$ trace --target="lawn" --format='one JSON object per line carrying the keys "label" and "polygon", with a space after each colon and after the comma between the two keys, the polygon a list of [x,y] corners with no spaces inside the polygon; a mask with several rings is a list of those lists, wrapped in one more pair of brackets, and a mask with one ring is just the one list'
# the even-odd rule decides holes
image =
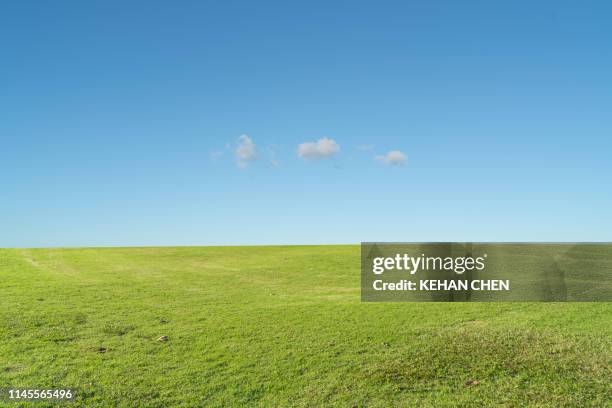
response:
{"label": "lawn", "polygon": [[602,407],[611,404],[612,306],[608,303],[360,303],[360,246],[282,246],[274,247],[194,247],[58,249],[0,249],[0,387],[76,388],[76,406],[323,406],[483,406]]}

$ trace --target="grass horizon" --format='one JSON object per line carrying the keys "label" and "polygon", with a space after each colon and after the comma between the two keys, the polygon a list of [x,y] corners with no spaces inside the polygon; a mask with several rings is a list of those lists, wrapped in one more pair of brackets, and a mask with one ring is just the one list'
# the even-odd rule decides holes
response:
{"label": "grass horizon", "polygon": [[[429,406],[605,406],[610,397],[612,331],[609,326],[612,307],[606,303],[360,303],[359,245],[349,245],[207,246],[0,249],[1,308],[0,387],[74,387],[78,390],[76,406],[128,405],[131,400],[147,406],[296,406],[347,405],[366,406],[412,405]],[[168,336],[168,341],[158,342],[159,336]]]}

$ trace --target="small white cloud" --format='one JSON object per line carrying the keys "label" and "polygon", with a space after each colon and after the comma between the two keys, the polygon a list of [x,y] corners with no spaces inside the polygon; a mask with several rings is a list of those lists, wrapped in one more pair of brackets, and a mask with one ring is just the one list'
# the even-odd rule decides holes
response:
{"label": "small white cloud", "polygon": [[332,157],[332,156],[336,154],[340,149],[339,145],[333,140],[328,138],[323,138],[315,142],[307,142],[303,143],[298,146],[298,156],[304,159],[309,160],[314,160]]}
{"label": "small white cloud", "polygon": [[238,146],[236,147],[235,154],[237,165],[241,168],[247,167],[249,163],[257,159],[257,154],[256,147],[252,140],[249,136],[245,135],[241,135],[238,139]]}
{"label": "small white cloud", "polygon": [[389,165],[396,165],[400,166],[406,164],[406,158],[405,154],[400,151],[391,151],[384,155],[379,155],[375,157],[375,159]]}
{"label": "small white cloud", "polygon": [[280,161],[279,161],[275,159],[271,159],[270,162],[270,163],[272,166],[273,167],[280,167],[281,164]]}

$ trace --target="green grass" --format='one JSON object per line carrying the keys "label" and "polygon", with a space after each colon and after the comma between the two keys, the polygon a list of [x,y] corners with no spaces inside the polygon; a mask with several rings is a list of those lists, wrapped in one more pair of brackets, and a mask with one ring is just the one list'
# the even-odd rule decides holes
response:
{"label": "green grass", "polygon": [[[70,387],[78,388],[77,406],[323,406],[485,406],[600,407],[608,405],[611,398],[611,331],[612,305],[602,303],[360,303],[359,246],[300,246],[292,247],[215,247],[0,250],[0,386],[39,388]],[[169,342],[156,341],[161,335],[169,335]]]}

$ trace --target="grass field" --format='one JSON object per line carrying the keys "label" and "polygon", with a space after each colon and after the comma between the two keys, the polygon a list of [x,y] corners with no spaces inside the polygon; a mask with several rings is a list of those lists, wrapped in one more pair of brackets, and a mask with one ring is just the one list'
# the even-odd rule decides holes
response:
{"label": "grass field", "polygon": [[[71,387],[78,389],[77,406],[323,406],[497,406],[596,407],[611,406],[612,305],[600,303],[360,303],[359,246],[301,246],[292,247],[197,247],[77,249],[0,249],[0,387],[48,388]],[[158,342],[159,336],[168,336],[168,342]]]}

